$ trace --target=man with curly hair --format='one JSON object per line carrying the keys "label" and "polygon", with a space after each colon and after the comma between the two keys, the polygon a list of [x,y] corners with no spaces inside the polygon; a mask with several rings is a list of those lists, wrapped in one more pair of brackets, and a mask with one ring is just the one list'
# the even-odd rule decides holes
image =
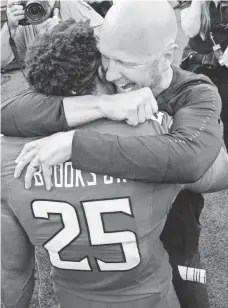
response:
{"label": "man with curly hair", "polygon": [[[30,191],[24,191],[23,179],[13,179],[14,161],[22,147],[29,140],[3,137],[2,194],[2,249],[2,299],[5,307],[28,308],[33,289],[34,277],[34,246],[44,246],[48,251],[53,268],[56,291],[62,307],[67,308],[81,307],[118,308],[131,307],[178,308],[179,304],[172,285],[172,276],[167,254],[161,244],[159,238],[168,212],[176,195],[183,186],[174,185],[143,183],[110,177],[73,169],[71,161],[53,167],[53,188],[50,192],[46,191],[41,170],[35,174],[35,187]],[[97,76],[97,68],[100,62],[93,31],[88,24],[76,24],[73,19],[59,25],[51,33],[40,36],[34,46],[30,48],[27,59],[27,71],[29,83],[44,94],[75,95],[104,93],[106,87]],[[168,114],[163,114],[159,122],[156,118],[134,128],[130,128],[126,124],[103,120],[89,124],[84,128],[110,133],[118,131],[123,135],[166,134],[172,122]],[[228,164],[228,159],[225,152],[221,152],[220,158],[203,180],[190,188],[211,191],[228,187],[224,171]],[[219,175],[215,177],[219,184],[210,180],[216,169]]]}
{"label": "man with curly hair", "polygon": [[45,33],[33,44],[29,47],[26,59],[26,65],[27,79],[30,85],[34,87],[38,92],[47,95],[57,95],[62,96],[79,95],[85,85],[87,78],[90,83],[88,87],[86,87],[86,93],[94,93],[95,83],[91,82],[91,73],[93,76],[93,81],[97,75],[97,71],[100,61],[100,55],[97,49],[96,42],[94,35],[93,29],[89,26],[89,22],[86,23],[82,22],[77,24],[73,19],[70,19],[56,27],[50,32]]}

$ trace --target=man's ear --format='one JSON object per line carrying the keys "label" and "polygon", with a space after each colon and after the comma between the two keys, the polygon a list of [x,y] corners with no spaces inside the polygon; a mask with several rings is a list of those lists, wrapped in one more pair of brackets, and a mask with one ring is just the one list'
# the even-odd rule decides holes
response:
{"label": "man's ear", "polygon": [[178,49],[178,45],[174,43],[173,43],[169,45],[166,49],[163,55],[164,63],[164,70],[166,70],[170,68],[170,66],[172,63],[174,59],[174,54],[177,49]]}

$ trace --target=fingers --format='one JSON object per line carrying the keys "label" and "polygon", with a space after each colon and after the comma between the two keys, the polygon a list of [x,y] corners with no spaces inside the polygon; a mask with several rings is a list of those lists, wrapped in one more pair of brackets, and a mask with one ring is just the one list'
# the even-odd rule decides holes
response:
{"label": "fingers", "polygon": [[137,126],[139,122],[139,120],[137,110],[132,110],[130,114],[129,113],[127,120],[126,118],[126,123],[131,126]]}
{"label": "fingers", "polygon": [[25,17],[24,10],[23,6],[21,4],[20,6],[18,1],[16,4],[14,0],[14,2],[8,1],[7,10],[7,15],[9,28],[12,30],[12,29],[17,28],[19,21]]}
{"label": "fingers", "polygon": [[155,99],[153,94],[150,88],[146,87],[141,90],[145,91],[143,92],[144,96],[144,104],[150,104],[150,105],[152,109],[152,114],[157,112],[158,111],[158,107],[156,99]]}
{"label": "fingers", "polygon": [[16,11],[12,13],[14,16],[14,18],[20,19],[24,18],[25,14],[24,16],[24,11],[18,10],[20,11]]}
{"label": "fingers", "polygon": [[37,143],[35,142],[31,142],[26,144],[25,144],[22,150],[19,155],[15,161],[17,163],[29,152],[34,149],[37,145]]}
{"label": "fingers", "polygon": [[140,105],[138,109],[138,122],[140,123],[144,123],[146,120],[146,115],[144,105]]}
{"label": "fingers", "polygon": [[14,7],[10,9],[11,10],[7,12],[7,17],[11,19],[11,21],[16,20],[14,21],[18,21],[24,18],[25,17],[24,12],[24,10],[23,9],[19,9],[20,6],[15,6],[19,8],[16,8]]}
{"label": "fingers", "polygon": [[22,16],[20,15],[24,16],[24,11],[23,6],[19,5],[14,5],[8,10],[8,14],[9,12],[14,16]]}
{"label": "fingers", "polygon": [[150,120],[153,114],[153,110],[151,104],[150,103],[146,103],[144,106],[146,118],[146,120]]}
{"label": "fingers", "polygon": [[20,3],[20,1],[10,0],[8,0],[7,3],[7,8],[10,8],[16,5],[19,5]]}
{"label": "fingers", "polygon": [[19,5],[14,5],[10,7],[10,11],[13,13],[17,12],[21,12],[24,13],[24,11],[23,6]]}
{"label": "fingers", "polygon": [[25,188],[28,189],[31,187],[32,183],[33,176],[40,164],[39,157],[37,156],[35,156],[29,165],[28,165],[25,176]]}
{"label": "fingers", "polygon": [[[16,160],[17,165],[15,169],[14,177],[17,178],[20,176],[24,168],[28,165],[25,175],[25,188],[28,189],[31,187],[34,174],[37,170],[37,167],[41,166],[42,168],[46,189],[50,190],[52,186],[51,178],[52,172],[51,166],[48,161],[53,159],[53,156],[57,157],[57,163],[54,159],[53,165],[58,163],[59,156],[59,151],[57,151],[54,145],[49,141],[51,137],[46,137],[26,144],[19,155]],[[60,144],[59,139],[59,133],[54,135],[57,139],[56,143],[58,148],[63,149],[63,148]],[[69,159],[67,154],[66,158]],[[70,144],[71,146],[72,139]]]}
{"label": "fingers", "polygon": [[158,112],[158,105],[156,100],[153,96],[149,99],[148,103],[151,107],[152,111],[152,115],[153,114]]}
{"label": "fingers", "polygon": [[17,165],[15,169],[14,176],[16,178],[20,177],[21,173],[26,166],[33,160],[37,153],[37,149],[36,148],[34,149],[29,152],[28,152],[19,159],[17,159]]}
{"label": "fingers", "polygon": [[37,154],[32,160],[28,166],[25,175],[25,189],[30,189],[32,185],[32,181],[35,173],[39,167],[41,165],[41,168],[42,170],[46,188],[47,190],[51,190],[52,186],[51,175],[52,175],[52,171],[51,166],[49,166],[45,164],[40,165],[42,164],[40,162],[39,156]]}
{"label": "fingers", "polygon": [[18,22],[24,18],[24,14],[16,16],[15,17],[15,21]]}
{"label": "fingers", "polygon": [[153,113],[157,112],[158,109],[157,102],[154,97],[150,89],[148,88],[143,88],[143,92],[140,92],[142,95],[141,99],[139,96],[139,101],[136,101],[136,104],[134,108],[132,103],[130,112],[128,109],[128,114],[126,122],[130,125],[135,126],[139,124],[139,123],[143,123],[148,120],[150,120],[153,114]]}
{"label": "fingers", "polygon": [[52,186],[53,186],[52,183],[51,179],[52,171],[52,167],[45,164],[40,165],[42,166],[43,175],[45,183],[46,189],[47,190],[51,190]]}

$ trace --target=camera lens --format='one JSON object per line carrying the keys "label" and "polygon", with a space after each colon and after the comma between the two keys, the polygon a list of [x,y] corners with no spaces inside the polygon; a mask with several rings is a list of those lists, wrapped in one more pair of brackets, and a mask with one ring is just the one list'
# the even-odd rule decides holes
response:
{"label": "camera lens", "polygon": [[30,10],[31,11],[29,11],[31,15],[36,16],[40,13],[39,8],[33,5]]}
{"label": "camera lens", "polygon": [[28,21],[32,24],[38,24],[42,22],[46,19],[47,15],[46,11],[42,4],[38,2],[34,2],[29,4],[28,4],[25,9],[25,15]]}

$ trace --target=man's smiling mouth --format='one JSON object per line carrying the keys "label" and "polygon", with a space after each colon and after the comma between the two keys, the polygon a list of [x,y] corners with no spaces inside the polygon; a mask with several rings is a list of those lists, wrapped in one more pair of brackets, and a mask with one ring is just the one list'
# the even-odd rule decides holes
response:
{"label": "man's smiling mouth", "polygon": [[135,85],[134,83],[130,83],[120,84],[116,83],[115,85],[117,89],[118,92],[128,92],[132,91],[135,86]]}

